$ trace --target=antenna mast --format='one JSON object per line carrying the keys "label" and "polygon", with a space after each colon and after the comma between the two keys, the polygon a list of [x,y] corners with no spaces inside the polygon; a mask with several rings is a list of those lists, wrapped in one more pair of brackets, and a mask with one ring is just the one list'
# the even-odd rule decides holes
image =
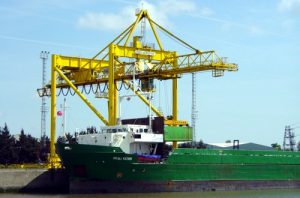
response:
{"label": "antenna mast", "polygon": [[67,125],[66,120],[66,115],[67,117],[66,113],[66,109],[67,107],[66,102],[66,98],[64,98],[64,102],[62,107],[63,109],[63,117],[62,128],[64,136],[66,135],[66,123]]}
{"label": "antenna mast", "polygon": [[197,105],[196,92],[196,73],[192,73],[192,102],[191,119],[191,124],[193,132],[192,146],[194,147],[196,143],[196,121],[198,116],[197,115],[198,111],[197,113],[197,107],[196,103]]}
{"label": "antenna mast", "polygon": [[[42,147],[45,147],[46,145],[45,139],[46,135],[46,115],[47,111],[46,106],[46,96],[42,96],[41,114],[41,143]],[[41,51],[40,56],[40,57],[42,60],[42,66],[43,64],[42,73],[42,87],[45,87],[46,85],[46,66],[48,58],[49,52],[45,51]]]}
{"label": "antenna mast", "polygon": [[[146,18],[144,18],[146,17],[142,18],[141,23],[141,40],[143,45],[145,45],[146,35]],[[144,8],[143,8],[144,6],[144,2],[142,1],[140,1],[140,6],[142,11]]]}

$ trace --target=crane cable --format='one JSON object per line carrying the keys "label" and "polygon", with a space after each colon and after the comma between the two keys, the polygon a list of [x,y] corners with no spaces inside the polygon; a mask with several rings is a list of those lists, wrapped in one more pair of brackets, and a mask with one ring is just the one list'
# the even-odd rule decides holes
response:
{"label": "crane cable", "polygon": [[[87,94],[91,94],[89,93],[92,92],[95,94],[99,91],[101,93],[105,92],[109,87],[108,88],[108,83],[106,82],[103,87],[103,89],[101,89],[101,84],[99,83],[95,85],[90,84],[89,87],[90,88],[86,88],[87,85],[82,85],[81,90],[79,92]],[[63,96],[67,96],[69,93],[72,97],[73,96],[77,93],[75,92],[77,91],[71,90],[71,87],[64,87],[66,88],[61,88],[56,96],[60,96],[62,94]],[[126,87],[126,83],[122,81],[120,87],[116,86],[116,88],[119,92],[120,91],[123,89],[124,86],[125,90],[128,90],[130,87],[130,85]],[[78,87],[80,86],[76,86],[76,89],[80,88]]]}
{"label": "crane cable", "polygon": [[58,93],[57,95],[56,93],[56,96],[60,96],[61,92],[62,92],[62,88],[61,88]]}
{"label": "crane cable", "polygon": [[[70,94],[72,96],[74,96],[76,92],[73,90],[74,92],[72,94],[72,90],[69,86]],[[77,90],[77,85],[76,88]]]}
{"label": "crane cable", "polygon": [[185,47],[185,48],[190,50],[190,49],[194,50],[194,48],[192,48],[188,46],[187,46],[181,42],[176,39],[175,38],[164,31],[160,29],[159,28],[160,32],[161,32],[169,38],[171,39],[180,45],[184,47]]}
{"label": "crane cable", "polygon": [[91,84],[88,92],[86,89],[86,85],[83,85],[83,90],[85,93],[86,94],[90,94],[91,90],[91,86],[92,86]]}
{"label": "crane cable", "polygon": [[67,89],[66,87],[67,91],[66,93],[64,92],[64,88],[60,88],[62,89],[62,94],[63,96],[67,96],[70,90],[69,86]]}
{"label": "crane cable", "polygon": [[[125,90],[129,90],[130,89],[130,85],[126,85],[126,84],[123,80],[122,83],[124,87]],[[126,88],[126,86],[127,86],[127,87]]]}
{"label": "crane cable", "polygon": [[119,88],[118,87],[116,83],[116,87],[117,91],[121,91],[121,90],[123,86],[123,82],[121,82],[121,84]]}
{"label": "crane cable", "polygon": [[170,37],[172,37],[175,41],[175,39],[182,44],[183,44],[188,48],[193,50],[197,52],[198,50],[199,52],[199,50],[190,45],[184,41],[182,40],[178,37],[171,33],[167,30],[151,19],[151,22],[157,26],[162,32],[166,34]]}
{"label": "crane cable", "polygon": [[94,94],[96,94],[98,89],[98,83],[96,86],[96,90],[94,90],[94,85],[91,85],[91,89]]}

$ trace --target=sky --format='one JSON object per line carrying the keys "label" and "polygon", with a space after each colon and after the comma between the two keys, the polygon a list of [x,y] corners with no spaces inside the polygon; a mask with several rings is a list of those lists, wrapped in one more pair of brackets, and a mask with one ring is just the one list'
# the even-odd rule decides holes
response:
{"label": "sky", "polygon": [[[228,62],[237,63],[239,67],[239,72],[226,72],[223,78],[213,78],[210,72],[198,73],[196,86],[198,119],[196,125],[197,140],[201,139],[205,142],[214,143],[237,139],[243,142],[253,142],[268,145],[275,142],[282,144],[285,126],[290,124],[294,127],[300,126],[300,56],[300,0],[268,0],[264,1],[254,0],[250,1],[232,0],[221,1],[215,0],[162,0],[145,1],[129,0],[54,0],[50,1],[28,0],[0,1],[0,128],[7,124],[12,134],[17,134],[22,129],[36,137],[40,137],[41,101],[36,90],[42,86],[42,63],[39,52],[46,50],[53,54],[61,54],[69,56],[92,57],[106,45],[135,19],[135,9],[142,7],[148,10],[154,20],[196,48],[202,50],[215,50],[219,56],[228,57]],[[72,132],[84,129],[88,126],[98,126],[103,125],[77,96],[67,96],[67,130]],[[179,119],[191,121],[191,74],[186,74],[179,81]],[[166,116],[171,113],[170,82],[156,82],[157,91],[154,97],[153,105],[160,106]],[[148,108],[135,98],[129,101],[123,101],[121,114],[125,118],[147,116]],[[106,101],[98,99],[89,94],[90,101],[107,117]],[[160,33],[165,49],[183,51],[181,47]],[[47,81],[49,81],[51,60],[49,56],[47,67]],[[61,133],[61,116],[57,121],[57,132]],[[49,136],[49,124],[50,120],[48,111],[47,116],[47,133]],[[63,100],[60,95],[57,104],[58,111]],[[151,33],[147,31],[145,36],[151,41]],[[300,134],[300,128],[295,128],[296,135]],[[49,110],[50,98],[47,98],[47,105]],[[296,140],[300,141],[300,136],[296,136]],[[123,91],[122,94],[131,94]]]}

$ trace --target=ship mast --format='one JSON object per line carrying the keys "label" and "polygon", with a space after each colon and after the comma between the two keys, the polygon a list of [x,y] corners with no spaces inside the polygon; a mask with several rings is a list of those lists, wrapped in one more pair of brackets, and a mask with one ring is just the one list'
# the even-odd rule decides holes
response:
{"label": "ship mast", "polygon": [[66,98],[64,98],[63,107],[62,105],[63,115],[62,130],[64,135],[66,135],[66,131],[67,121],[66,120],[67,116],[66,112],[67,114],[66,107],[67,109],[66,102]]}

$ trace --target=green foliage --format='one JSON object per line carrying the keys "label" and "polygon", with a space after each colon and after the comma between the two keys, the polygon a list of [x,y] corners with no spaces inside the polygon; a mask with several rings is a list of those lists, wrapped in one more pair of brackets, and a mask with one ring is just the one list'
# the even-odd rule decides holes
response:
{"label": "green foliage", "polygon": [[48,155],[50,152],[50,140],[47,136],[43,136],[42,138],[41,136],[40,147],[40,154],[39,152],[40,161],[43,162],[47,161]]}
{"label": "green foliage", "polygon": [[207,146],[203,141],[203,140],[198,141],[200,142],[192,142],[194,143],[190,142],[184,143],[179,145],[179,148],[190,148],[194,147],[200,149],[206,149],[207,147]]}
{"label": "green foliage", "polygon": [[98,133],[98,132],[95,126],[89,126],[89,128],[88,126],[86,130],[81,130],[79,134],[93,134]]}
{"label": "green foliage", "polygon": [[31,134],[25,134],[23,129],[22,128],[21,133],[19,139],[19,141],[17,141],[17,145],[19,149],[19,163],[24,163],[37,162],[39,158],[39,148],[40,146],[38,140],[30,135]]}
{"label": "green foliage", "polygon": [[281,150],[281,146],[277,143],[273,143],[272,145],[271,143],[271,147],[277,150]]}
{"label": "green foliage", "polygon": [[38,139],[33,137],[29,134],[25,134],[23,128],[20,133],[19,138],[15,139],[10,133],[6,123],[2,129],[0,126],[0,164],[4,164],[6,165],[11,164],[30,163],[34,163],[44,161],[48,158],[46,156],[49,151],[49,138],[45,137],[45,145],[41,144],[41,143]]}
{"label": "green foliage", "polygon": [[76,144],[76,139],[72,134],[68,133],[67,133],[63,136],[59,136],[57,140],[58,143],[63,143]]}
{"label": "green foliage", "polygon": [[8,164],[12,163],[16,160],[17,157],[15,153],[13,152],[15,151],[14,147],[15,139],[11,136],[8,128],[6,122],[5,125],[2,129],[0,126],[0,163],[3,164]]}

